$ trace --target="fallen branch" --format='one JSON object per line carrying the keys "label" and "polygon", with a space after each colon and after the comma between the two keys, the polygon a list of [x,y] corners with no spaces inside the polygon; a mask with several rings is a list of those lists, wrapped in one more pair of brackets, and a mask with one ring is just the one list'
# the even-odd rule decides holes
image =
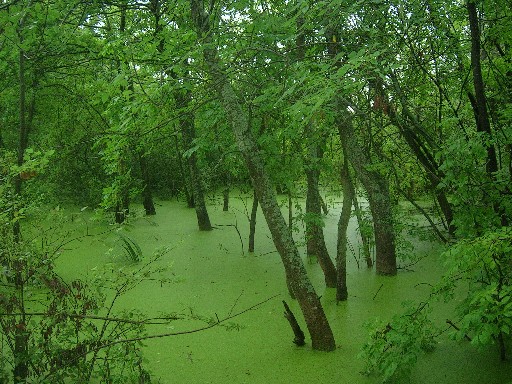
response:
{"label": "fallen branch", "polygon": [[293,313],[286,302],[283,300],[283,304],[285,308],[284,316],[289,322],[292,329],[294,333],[295,337],[293,341],[297,346],[301,346],[305,345],[305,337],[304,333],[301,329]]}
{"label": "fallen branch", "polygon": [[376,292],[373,297],[372,300],[375,300],[376,297],[380,291],[383,287],[384,283],[383,285],[383,282]]}
{"label": "fallen branch", "polygon": [[93,350],[87,351],[89,353],[95,350],[99,350],[110,347],[117,344],[134,342],[139,341],[143,341],[149,339],[161,338],[165,337],[182,335],[195,333],[207,330],[215,327],[225,322],[241,315],[252,310],[273,299],[280,295],[278,294],[264,300],[250,307],[236,313],[220,319],[217,318],[217,321],[206,326],[199,328],[185,331],[164,333],[160,334],[150,335],[134,338],[126,339],[121,339],[106,343],[101,345],[97,347]]}
{"label": "fallen branch", "polygon": [[[91,353],[96,353],[101,350],[116,345],[126,343],[131,343],[151,339],[182,335],[196,333],[213,328],[229,320],[239,316],[254,309],[271,300],[280,295],[277,294],[234,314],[225,317],[220,320],[216,314],[217,321],[209,324],[203,327],[185,331],[164,333],[131,338],[114,340],[115,341],[110,341],[100,345],[96,345],[88,350],[74,356],[71,362],[84,358]],[[42,379],[44,380],[54,374],[56,369],[51,369],[49,373]]]}

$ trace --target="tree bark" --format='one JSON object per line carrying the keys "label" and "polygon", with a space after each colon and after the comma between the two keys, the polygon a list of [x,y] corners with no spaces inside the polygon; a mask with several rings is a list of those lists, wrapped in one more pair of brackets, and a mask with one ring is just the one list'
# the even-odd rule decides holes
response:
{"label": "tree bark", "polygon": [[[355,192],[355,188],[354,186],[353,201],[354,209],[358,224],[363,250],[363,252],[368,269],[373,267],[373,261],[371,255],[370,249],[371,243],[371,239],[366,232],[362,209],[361,208],[357,196]],[[353,187],[352,179],[351,184]]]}
{"label": "tree bark", "polygon": [[[481,55],[480,30],[475,0],[469,0],[467,3],[467,8],[471,34],[471,63],[473,71],[473,83],[474,85],[477,110],[477,131],[486,133],[490,138],[492,137],[491,128],[487,107],[487,103],[484,84],[481,67]],[[491,143],[487,145],[487,158],[486,169],[488,174],[492,176],[492,174],[498,171],[498,165],[496,153],[494,145]]]}
{"label": "tree bark", "polygon": [[[371,161],[361,147],[356,138],[351,117],[347,111],[347,103],[344,102],[340,96],[336,100],[339,109],[336,121],[341,141],[347,149],[345,154],[355,170],[358,177],[367,191],[370,208],[372,214],[376,249],[376,270],[378,274],[387,275],[395,275],[397,272],[395,238],[392,216],[391,203],[388,183],[385,177],[377,172],[370,169]],[[330,57],[333,59],[337,56],[340,44],[336,42],[334,30],[328,29],[326,35],[327,49]],[[335,66],[340,68],[341,62],[337,59]]]}
{"label": "tree bark", "polygon": [[368,194],[368,198],[373,220],[376,252],[376,270],[378,274],[387,275],[395,275],[397,271],[395,241],[391,206],[391,202],[388,183],[384,176],[375,171],[369,169],[371,164],[370,160],[361,148],[355,136],[353,125],[350,116],[339,116],[337,122],[341,141],[345,143],[347,150],[346,154]]}
{"label": "tree bark", "polygon": [[312,169],[311,163],[315,163],[319,158],[316,153],[313,156],[313,152],[317,152],[315,148],[310,151],[311,160],[310,167],[306,166],[307,185],[306,208],[306,239],[307,253],[308,257],[316,257],[324,274],[326,287],[335,289],[337,277],[336,269],[331,259],[326,246],[322,224],[322,215],[319,188],[319,175],[320,173],[318,169]]}
{"label": "tree bark", "polygon": [[[190,178],[194,199],[194,205],[198,223],[199,231],[207,231],[212,230],[212,227],[206,206],[199,168],[197,162],[197,153],[194,151],[188,155],[187,160]],[[191,149],[195,138],[194,118],[191,112],[187,111],[191,97],[189,90],[178,90],[176,96],[178,107],[183,110],[180,122],[183,144],[186,151]]]}
{"label": "tree bark", "polygon": [[304,346],[305,344],[305,336],[293,313],[286,302],[283,300],[283,304],[285,308],[284,316],[288,321],[289,322],[295,337],[294,338],[293,343],[297,345],[298,346]]}
{"label": "tree bark", "polygon": [[354,189],[350,178],[350,174],[348,164],[348,160],[344,154],[344,159],[340,176],[343,193],[343,202],[342,209],[338,223],[337,244],[337,253],[336,260],[337,274],[336,297],[336,302],[348,300],[348,293],[346,277],[347,230],[350,219],[352,206],[354,197]]}
{"label": "tree bark", "polygon": [[147,160],[143,153],[139,153],[139,162],[141,170],[141,174],[143,183],[142,190],[143,204],[145,211],[145,215],[155,215],[156,211],[152,195],[151,184],[150,176],[149,176]]}
{"label": "tree bark", "polygon": [[205,45],[203,53],[210,77],[221,102],[225,110],[240,151],[244,159],[250,175],[254,189],[272,235],[273,241],[281,257],[285,270],[288,284],[297,299],[303,313],[312,341],[312,348],[317,350],[332,351],[336,348],[333,334],[324,312],[320,301],[307,275],[304,265],[279,207],[273,185],[265,169],[263,160],[251,131],[247,114],[244,112],[227,75],[219,63],[217,49],[212,47],[213,40],[210,22],[210,15],[205,12],[199,0],[190,0],[191,14],[199,35]]}
{"label": "tree bark", "polygon": [[228,211],[229,209],[229,187],[225,187],[223,190],[223,211]]}

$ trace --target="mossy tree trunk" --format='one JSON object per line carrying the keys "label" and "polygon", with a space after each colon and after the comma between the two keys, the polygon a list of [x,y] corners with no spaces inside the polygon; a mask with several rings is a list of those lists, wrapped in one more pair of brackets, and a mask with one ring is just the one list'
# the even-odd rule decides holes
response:
{"label": "mossy tree trunk", "polygon": [[194,205],[196,213],[199,230],[204,231],[212,230],[212,227],[206,206],[200,171],[198,164],[196,151],[193,148],[193,143],[196,137],[194,123],[194,115],[188,110],[191,97],[190,91],[186,90],[178,90],[176,93],[176,99],[178,106],[182,111],[180,120],[183,145],[186,153],[191,150],[186,156],[194,201]]}
{"label": "mossy tree trunk", "polygon": [[[348,105],[340,94],[335,100],[338,112],[336,122],[340,139],[345,149],[345,155],[354,169],[357,177],[362,183],[367,192],[373,222],[376,256],[376,273],[384,275],[396,275],[397,271],[395,239],[389,185],[385,176],[376,171],[371,169],[372,163],[370,157],[365,152],[357,139],[351,114],[347,110]],[[329,29],[326,34],[327,49],[330,57],[334,59],[339,54],[339,45],[336,41],[334,29]],[[334,66],[341,66],[339,59]]]}
{"label": "mossy tree trunk", "polygon": [[397,272],[395,238],[392,215],[392,208],[388,182],[385,177],[376,171],[370,169],[371,161],[358,143],[351,118],[346,114],[338,116],[338,128],[341,141],[345,143],[346,151],[346,155],[356,172],[357,176],[361,181],[367,192],[370,209],[372,215],[374,231],[376,256],[376,273],[384,275],[395,275]]}
{"label": "mossy tree trunk", "polygon": [[255,192],[263,212],[274,242],[285,268],[287,281],[302,310],[312,341],[312,349],[327,351],[332,351],[336,348],[333,334],[324,312],[320,301],[307,275],[304,265],[281,212],[276,197],[274,187],[265,169],[264,162],[251,131],[247,114],[242,108],[242,104],[236,95],[231,83],[219,62],[217,51],[213,46],[212,29],[210,23],[210,17],[203,8],[202,3],[198,0],[190,0],[191,14],[204,49],[203,53],[210,77],[220,100],[225,110],[238,146],[249,172]]}

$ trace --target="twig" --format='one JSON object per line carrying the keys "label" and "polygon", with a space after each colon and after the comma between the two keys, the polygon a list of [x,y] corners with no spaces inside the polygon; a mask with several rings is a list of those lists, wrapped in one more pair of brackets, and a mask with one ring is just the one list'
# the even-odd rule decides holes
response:
{"label": "twig", "polygon": [[244,291],[242,289],[242,291],[235,301],[228,314],[229,315],[231,315],[238,302],[242,295],[243,295]]}
{"label": "twig", "polygon": [[[460,331],[460,328],[453,323],[450,319],[447,319],[446,322],[448,324],[455,329],[455,330]],[[464,334],[464,338],[469,341],[471,342],[473,340],[466,334]]]}
{"label": "twig", "polygon": [[221,319],[216,322],[203,327],[185,331],[165,333],[143,336],[134,338],[117,340],[103,344],[87,352],[88,353],[110,347],[117,344],[133,342],[165,337],[182,335],[195,333],[207,330],[215,327],[229,320],[239,316],[254,309],[271,300],[279,296],[279,293],[266,299],[262,301],[232,315],[229,315]]}
{"label": "twig", "polygon": [[[149,318],[140,320],[131,320],[127,319],[104,316],[86,315],[63,313],[59,312],[52,315],[46,312],[27,312],[23,314],[26,316],[44,316],[48,317],[50,316],[59,318],[84,319],[99,320],[122,323],[135,324],[157,325],[162,324],[166,324],[170,321],[175,320],[180,320],[183,318],[178,316],[162,317]],[[21,316],[21,313],[0,313],[0,317],[12,317]]]}
{"label": "twig", "polygon": [[[217,321],[215,322],[203,327],[186,331],[164,333],[132,338],[120,339],[105,343],[75,356],[74,355],[73,362],[83,358],[90,353],[94,353],[95,357],[100,350],[111,347],[118,344],[129,343],[151,339],[182,335],[196,333],[216,327],[222,323],[246,313],[279,296],[279,293],[266,299],[232,315],[229,315],[223,319],[219,319],[216,313]],[[55,370],[51,370],[43,379],[47,378],[54,374]]]}
{"label": "twig", "polygon": [[381,285],[374,295],[372,299],[373,300],[375,300],[376,297],[380,291],[383,287],[384,284],[382,283]]}

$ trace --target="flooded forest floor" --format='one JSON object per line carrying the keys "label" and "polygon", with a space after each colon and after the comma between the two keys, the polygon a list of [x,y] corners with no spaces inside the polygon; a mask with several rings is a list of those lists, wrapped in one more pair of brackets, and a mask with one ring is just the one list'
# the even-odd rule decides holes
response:
{"label": "flooded forest floor", "polygon": [[[262,214],[258,212],[255,253],[246,252],[249,226],[247,214],[252,202],[249,196],[231,197],[229,212],[222,211],[222,200],[210,200],[208,207],[214,230],[210,232],[198,232],[194,209],[187,209],[183,202],[158,201],[156,216],[144,217],[140,206],[133,206],[134,216],[121,231],[141,247],[144,264],[158,248],[169,247],[170,251],[151,266],[155,268],[166,267],[157,275],[169,278],[167,282],[151,279],[144,281],[120,299],[114,312],[137,308],[150,316],[165,312],[181,313],[189,317],[164,326],[149,326],[148,333],[180,332],[203,327],[205,322],[190,317],[224,318],[277,295],[263,304],[232,319],[229,327],[218,327],[195,333],[149,340],[145,342],[144,352],[155,383],[379,383],[378,378],[363,376],[364,362],[357,357],[367,336],[364,323],[376,317],[386,320],[402,309],[401,303],[408,300],[420,301],[429,295],[431,285],[436,283],[443,270],[439,257],[443,247],[435,242],[413,240],[415,264],[401,270],[396,277],[376,276],[374,270],[367,270],[359,252],[356,221],[354,217],[349,226],[348,281],[349,299],[336,305],[334,289],[324,289],[322,272],[318,264],[304,259],[311,279],[321,300],[334,333],[338,348],[330,353],[312,351],[309,339],[304,347],[294,346],[292,330],[283,315],[282,300],[287,300],[305,331],[298,304],[288,297],[280,256],[276,253]],[[471,383],[500,384],[512,382],[512,368],[510,362],[500,363],[497,348],[477,349],[467,342],[451,341],[448,330],[439,337],[435,351],[422,356],[413,371],[410,384]],[[122,245],[114,230],[100,235],[90,236],[68,244],[58,259],[58,271],[66,278],[88,278],[101,266],[111,262],[117,267],[130,266],[130,262],[124,257]],[[67,208],[67,214],[75,218],[67,224],[73,235],[101,233],[114,226],[104,221],[90,221],[87,211],[80,213],[80,208]],[[335,257],[337,222],[341,206],[340,198],[329,200],[330,211],[326,217],[325,236],[331,256]],[[453,316],[453,302],[438,308],[434,315],[440,327],[448,328],[445,321]],[[299,244],[303,241],[299,232],[293,234]],[[410,261],[400,261],[402,268]]]}

